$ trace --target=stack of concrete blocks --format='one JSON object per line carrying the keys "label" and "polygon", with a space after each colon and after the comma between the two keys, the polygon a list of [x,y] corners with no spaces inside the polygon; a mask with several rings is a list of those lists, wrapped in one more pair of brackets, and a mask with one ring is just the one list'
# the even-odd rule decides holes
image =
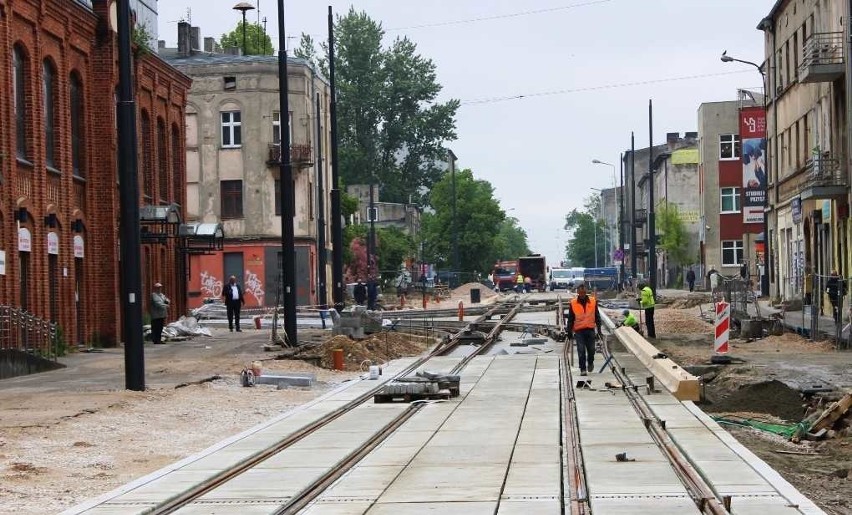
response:
{"label": "stack of concrete blocks", "polygon": [[340,315],[338,319],[334,319],[333,335],[345,335],[355,339],[364,339],[366,335],[381,331],[382,323],[382,318],[368,313],[364,306],[355,306],[350,310],[344,310]]}

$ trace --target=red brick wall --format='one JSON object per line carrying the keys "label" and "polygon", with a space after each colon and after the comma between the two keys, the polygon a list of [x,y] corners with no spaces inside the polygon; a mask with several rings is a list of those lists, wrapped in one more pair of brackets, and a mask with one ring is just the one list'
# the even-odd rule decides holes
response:
{"label": "red brick wall", "polygon": [[[0,0],[0,90],[12,92],[11,56],[13,45],[20,44],[28,55],[27,108],[29,123],[27,138],[31,164],[15,160],[16,139],[12,96],[0,94],[0,115],[4,127],[11,128],[0,136],[0,171],[5,179],[0,188],[0,247],[7,255],[6,276],[0,276],[0,304],[21,305],[15,209],[26,207],[30,217],[24,225],[32,232],[32,251],[30,255],[29,310],[46,319],[49,315],[47,233],[54,230],[59,237],[58,276],[59,315],[57,319],[70,343],[76,343],[75,267],[72,226],[76,219],[84,222],[85,256],[83,260],[83,340],[91,340],[95,334],[115,342],[120,330],[118,237],[117,140],[114,98],[118,81],[116,34],[105,30],[106,2],[97,2],[94,14],[72,0],[16,0],[13,5]],[[134,64],[138,107],[151,113],[153,131],[159,116],[169,129],[175,123],[180,129],[180,142],[175,145],[184,156],[184,108],[190,80],[153,55],[139,55]],[[143,276],[145,300],[154,281],[162,281],[174,303],[176,316],[185,311],[185,287],[177,265],[181,258],[172,240],[164,248],[152,248],[154,277]],[[42,63],[48,58],[56,67],[57,175],[46,170],[43,118]],[[71,132],[69,82],[72,71],[80,76],[83,88],[84,180],[72,177]],[[174,160],[170,129],[166,148],[170,187],[165,202],[185,205],[185,185],[179,189],[174,185],[185,184],[184,158]],[[45,227],[44,216],[53,212],[58,222],[55,228]],[[148,158],[157,163],[156,144]]]}

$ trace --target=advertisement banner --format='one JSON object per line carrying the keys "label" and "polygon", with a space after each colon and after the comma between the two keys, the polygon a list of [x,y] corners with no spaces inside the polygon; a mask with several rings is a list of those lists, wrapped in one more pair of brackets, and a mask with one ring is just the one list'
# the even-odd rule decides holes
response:
{"label": "advertisement banner", "polygon": [[764,218],[764,205],[767,181],[766,140],[766,123],[765,110],[761,107],[745,107],[740,110],[740,126],[741,158],[743,166],[743,186],[742,205],[743,219],[744,223],[762,223]]}

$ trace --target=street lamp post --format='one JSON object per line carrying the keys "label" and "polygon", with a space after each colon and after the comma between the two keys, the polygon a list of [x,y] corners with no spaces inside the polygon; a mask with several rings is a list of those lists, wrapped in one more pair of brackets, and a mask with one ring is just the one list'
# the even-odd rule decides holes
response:
{"label": "street lamp post", "polygon": [[[618,191],[617,189],[615,165],[613,164],[596,159],[592,159],[593,164],[603,165],[611,167],[613,175],[612,177],[613,181],[613,187],[616,192],[616,202],[617,200]],[[612,258],[611,253],[612,255],[612,243],[613,239],[610,226],[607,222],[606,227],[609,234],[610,245],[607,247],[607,252],[609,256],[607,259],[611,262]],[[603,197],[602,202],[603,204]]]}
{"label": "street lamp post", "polygon": [[[768,296],[770,292],[769,289],[772,258],[771,251],[771,241],[769,235],[769,179],[771,175],[769,167],[771,150],[769,145],[766,145],[766,159],[767,171],[766,186],[764,192],[764,206],[763,227],[764,239],[764,273],[761,277],[761,296]],[[739,59],[728,56],[726,49],[722,54],[720,58],[722,62],[736,62],[753,66],[761,75],[764,89],[763,98],[764,116],[767,109],[768,84],[765,70],[763,65],[759,65],[753,62]],[[768,137],[768,134],[763,137]]]}
{"label": "street lamp post", "polygon": [[242,51],[243,55],[247,55],[246,25],[246,12],[250,10],[254,10],[256,8],[248,2],[240,2],[233,7],[233,9],[242,12],[242,40],[243,38]]}

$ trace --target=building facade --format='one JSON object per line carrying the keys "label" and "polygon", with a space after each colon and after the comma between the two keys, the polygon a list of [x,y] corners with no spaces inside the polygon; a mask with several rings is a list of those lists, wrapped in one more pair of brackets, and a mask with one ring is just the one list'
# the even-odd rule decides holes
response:
{"label": "building facade", "polygon": [[756,278],[763,272],[762,243],[763,224],[759,222],[747,223],[748,218],[744,211],[744,173],[742,144],[740,134],[740,115],[743,108],[750,108],[758,105],[752,100],[744,100],[702,103],[698,110],[699,141],[700,205],[701,263],[704,271],[714,269],[725,275],[737,275],[742,264],[746,263],[751,274]]}
{"label": "building facade", "polygon": [[[0,304],[19,308],[59,324],[67,343],[114,343],[120,339],[119,258],[119,225],[116,99],[118,80],[117,42],[114,21],[107,3],[82,0],[0,0],[0,80],[5,94],[0,95],[0,253]],[[180,217],[185,193],[184,146],[184,108],[190,80],[144,48],[135,47],[133,66],[137,111],[140,205],[169,206]],[[143,244],[143,298],[148,299],[151,284],[161,281],[177,315],[185,308],[181,256],[175,238]]]}
{"label": "building facade", "polygon": [[[273,306],[282,302],[278,294],[281,241],[280,173],[282,122],[279,100],[278,59],[273,56],[243,56],[197,51],[198,29],[182,22],[178,24],[178,49],[160,49],[160,55],[193,79],[186,112],[187,214],[190,221],[223,224],[225,237],[224,250],[190,257],[188,298],[190,307],[198,307],[208,298],[221,296],[222,287],[232,274],[244,286],[246,307]],[[326,277],[331,278],[330,204],[328,200],[331,182],[329,151],[329,87],[327,81],[304,60],[288,58],[290,151],[295,191],[295,215],[297,303],[302,306],[318,304],[320,287],[330,299],[330,280],[318,285],[318,268],[321,261],[326,262]],[[319,156],[317,142],[323,151]]]}
{"label": "building facade", "polygon": [[802,298],[805,275],[815,274],[817,286],[835,269],[843,276],[850,275],[849,236],[849,153],[847,112],[849,95],[845,82],[845,48],[843,32],[848,14],[841,0],[778,0],[758,27],[765,35],[765,69],[768,93],[766,114],[768,143],[770,154],[768,201],[769,231],[772,259],[770,270],[770,293],[782,299]]}

